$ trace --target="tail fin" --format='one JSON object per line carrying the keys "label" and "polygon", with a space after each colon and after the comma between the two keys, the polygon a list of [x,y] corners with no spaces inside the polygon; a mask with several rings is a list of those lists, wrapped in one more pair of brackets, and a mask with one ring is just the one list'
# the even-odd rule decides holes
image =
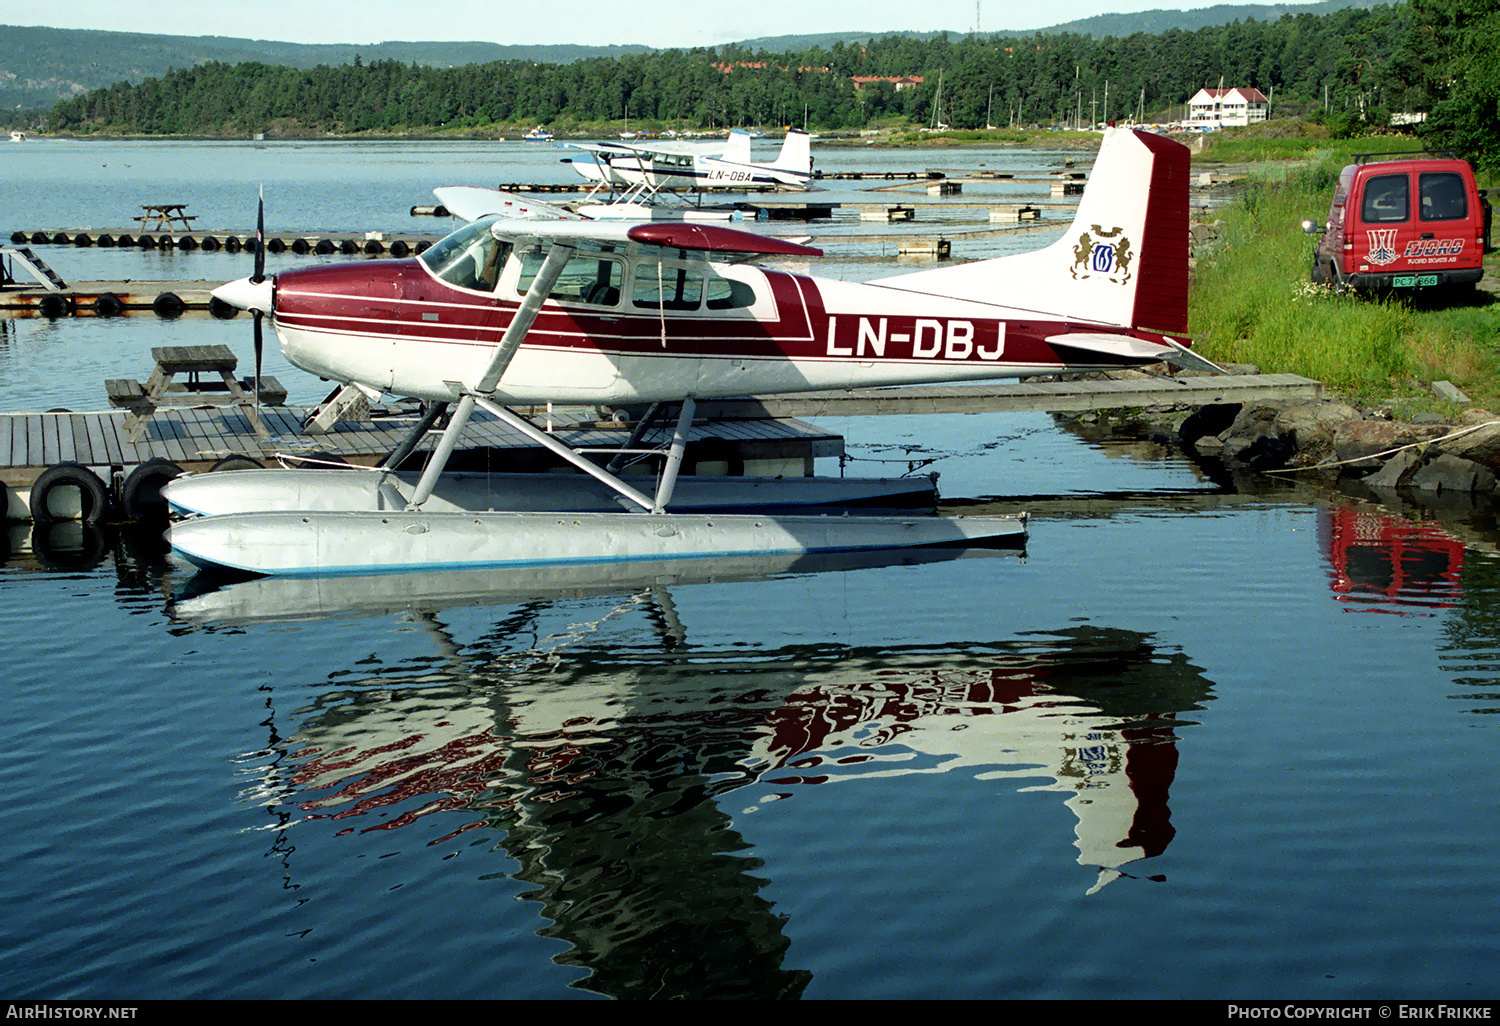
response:
{"label": "tail fin", "polygon": [[780,152],[772,167],[781,170],[791,171],[803,175],[810,175],[811,171],[810,136],[806,133],[792,128],[787,133]]}
{"label": "tail fin", "polygon": [[732,129],[729,134],[727,145],[721,156],[722,160],[749,165],[751,161],[751,138],[748,132],[742,129]]}
{"label": "tail fin", "polygon": [[974,300],[1056,318],[1176,334],[1187,329],[1190,157],[1187,147],[1161,136],[1134,130],[1114,129],[1107,131],[1071,228],[1057,241],[1043,250],[878,280],[880,285],[933,295]]}

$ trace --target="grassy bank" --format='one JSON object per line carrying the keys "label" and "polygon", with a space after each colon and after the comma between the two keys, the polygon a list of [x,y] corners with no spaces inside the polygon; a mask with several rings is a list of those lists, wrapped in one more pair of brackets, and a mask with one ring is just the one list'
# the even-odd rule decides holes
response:
{"label": "grassy bank", "polygon": [[[1320,380],[1351,400],[1366,404],[1388,398],[1405,399],[1405,407],[1442,409],[1427,385],[1434,380],[1450,380],[1486,409],[1500,410],[1500,354],[1497,350],[1500,304],[1484,290],[1462,304],[1445,304],[1425,295],[1412,302],[1397,298],[1374,299],[1336,294],[1309,281],[1313,238],[1299,230],[1302,220],[1324,221],[1335,179],[1349,152],[1383,149],[1368,139],[1335,143],[1340,152],[1319,152],[1314,159],[1256,168],[1236,205],[1213,212],[1223,222],[1213,241],[1199,247],[1190,301],[1190,326],[1200,353],[1216,361],[1257,364],[1263,371],[1297,373]],[[1500,270],[1492,254],[1485,273],[1493,281]]]}

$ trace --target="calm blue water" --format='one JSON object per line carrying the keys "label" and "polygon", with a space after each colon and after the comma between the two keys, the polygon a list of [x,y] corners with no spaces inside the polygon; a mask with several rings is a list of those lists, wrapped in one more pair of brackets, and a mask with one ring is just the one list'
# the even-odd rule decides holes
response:
{"label": "calm blue water", "polygon": [[[932,458],[946,499],[1023,496],[1034,517],[1026,554],[628,584],[613,592],[482,578],[200,590],[130,538],[39,560],[25,526],[12,529],[0,581],[9,688],[0,712],[1,991],[16,998],[781,996],[902,997],[1495,998],[1498,640],[1493,518],[1467,510],[1425,513],[1294,486],[1233,495],[1180,459],[1142,445],[1089,443],[1037,415],[838,420],[862,474]],[[52,203],[50,221],[104,223],[145,198],[121,162],[206,215],[239,225],[237,193],[265,178],[268,196],[306,189],[302,215],[331,227],[381,227],[491,146],[42,143],[0,150],[0,228],[40,217],[20,201]],[[151,345],[217,340],[248,350],[248,323],[142,319],[4,322],[0,335],[0,410],[102,407],[101,378],[141,370]],[[226,256],[180,256],[195,278],[242,274]],[[48,248],[58,265],[126,257]]]}

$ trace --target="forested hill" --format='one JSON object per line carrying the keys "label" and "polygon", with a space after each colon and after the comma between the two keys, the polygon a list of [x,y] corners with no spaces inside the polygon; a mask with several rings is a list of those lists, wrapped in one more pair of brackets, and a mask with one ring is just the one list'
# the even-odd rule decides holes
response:
{"label": "forested hill", "polygon": [[447,67],[503,61],[529,61],[556,65],[593,57],[613,57],[650,51],[647,46],[510,45],[482,42],[388,42],[373,44],[305,44],[211,36],[197,37],[0,25],[0,108],[47,109],[61,99],[120,82],[136,83],[179,69],[211,62],[233,63],[254,62],[300,68],[387,60],[433,67]]}
{"label": "forested hill", "polygon": [[[231,64],[253,62],[297,68],[389,61],[439,68],[504,61],[564,64],[596,57],[616,57],[650,50],[644,46],[505,45],[487,42],[388,42],[364,45],[342,44],[311,45],[212,36],[198,37],[0,25],[0,109],[44,110],[59,100],[121,82],[139,83],[170,71],[212,62]],[[1287,13],[1323,14],[1347,7],[1367,8],[1386,0],[1326,0],[1310,4],[1224,5],[1185,11],[1160,10],[1128,15],[1105,15],[1044,29],[1044,33],[1069,32],[1093,37],[1227,25],[1237,20],[1273,21]],[[866,41],[882,34],[851,31],[839,33],[766,37],[727,45],[737,49],[790,53]],[[984,34],[1007,34],[1007,25],[984,26]],[[918,39],[938,38],[946,33],[904,33]],[[963,30],[945,34],[958,39]]]}
{"label": "forested hill", "polygon": [[132,85],[121,83],[57,104],[46,118],[52,131],[243,136],[447,130],[505,134],[545,123],[560,133],[594,134],[627,118],[637,130],[721,128],[736,125],[804,125],[814,130],[855,129],[877,124],[980,128],[988,124],[1050,127],[1144,116],[1146,120],[1179,120],[1196,90],[1221,83],[1256,87],[1274,97],[1277,114],[1318,111],[1346,119],[1412,109],[1428,86],[1414,77],[1404,48],[1413,8],[1387,5],[1199,29],[1098,39],[1072,33],[920,39],[902,35],[776,54],[735,46],[706,50],[670,50],[555,64],[509,61],[438,69],[388,60],[302,69],[258,63],[209,62]]}

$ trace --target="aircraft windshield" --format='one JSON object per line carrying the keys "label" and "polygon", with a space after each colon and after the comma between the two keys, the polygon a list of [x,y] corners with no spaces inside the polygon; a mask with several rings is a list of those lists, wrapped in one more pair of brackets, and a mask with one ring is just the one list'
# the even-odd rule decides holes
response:
{"label": "aircraft windshield", "polygon": [[475,222],[449,235],[418,256],[439,278],[456,287],[489,292],[493,290],[512,248],[510,244],[497,240],[490,231],[491,220],[487,219]]}

